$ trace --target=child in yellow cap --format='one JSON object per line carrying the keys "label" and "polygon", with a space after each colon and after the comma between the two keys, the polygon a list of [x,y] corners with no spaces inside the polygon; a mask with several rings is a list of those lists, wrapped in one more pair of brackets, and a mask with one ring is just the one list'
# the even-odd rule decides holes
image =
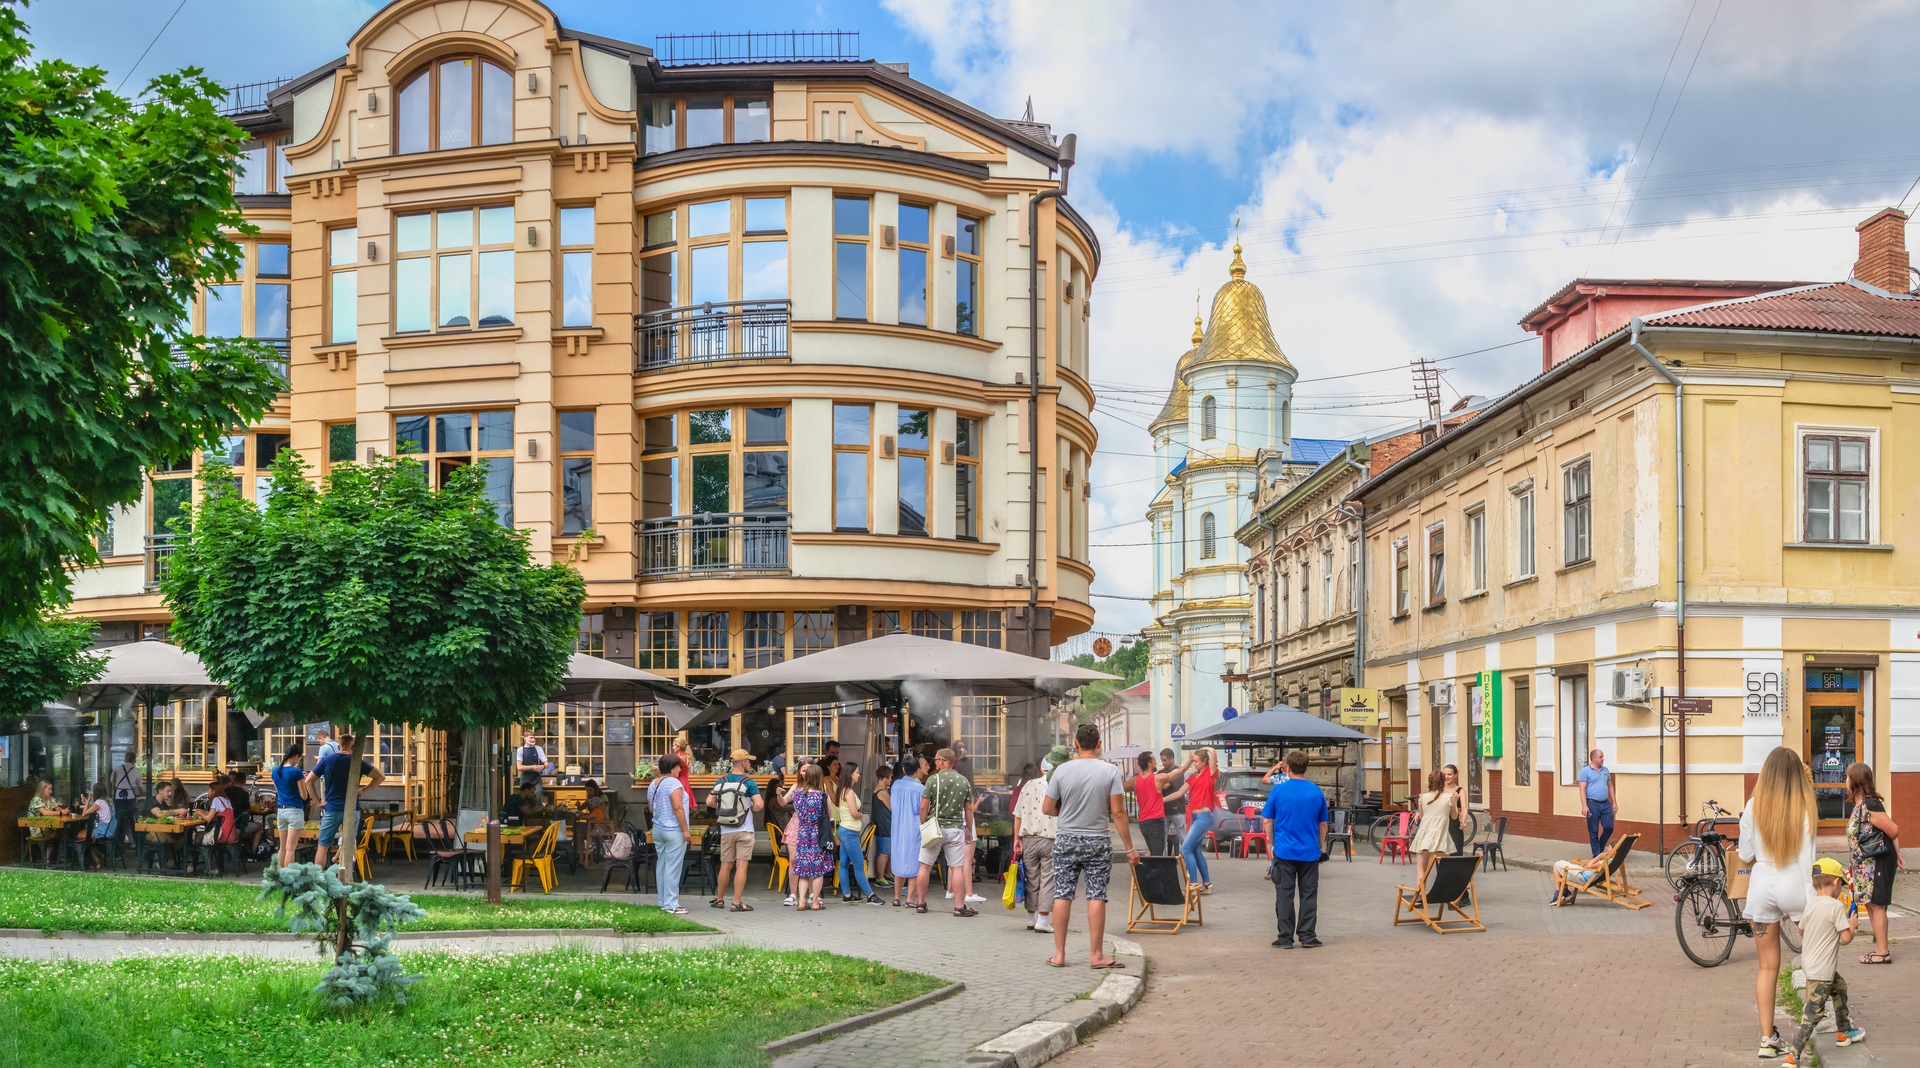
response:
{"label": "child in yellow cap", "polygon": [[1839,946],[1851,942],[1857,925],[1857,914],[1840,895],[1847,882],[1845,870],[1832,858],[1820,858],[1813,867],[1812,882],[1817,895],[1807,906],[1800,921],[1804,943],[1802,964],[1807,982],[1804,1017],[1783,1064],[1797,1067],[1812,1038],[1816,1024],[1824,1017],[1828,1003],[1832,1003],[1837,1029],[1835,1043],[1844,1047],[1864,1040],[1865,1031],[1853,1026],[1849,1016],[1847,984],[1837,971]]}

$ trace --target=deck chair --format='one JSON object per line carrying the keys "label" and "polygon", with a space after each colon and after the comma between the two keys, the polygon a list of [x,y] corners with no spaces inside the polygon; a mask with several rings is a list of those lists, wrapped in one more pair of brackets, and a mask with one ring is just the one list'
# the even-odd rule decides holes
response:
{"label": "deck chair", "polygon": [[[1132,874],[1129,896],[1128,933],[1176,933],[1187,924],[1202,925],[1201,887],[1187,881],[1183,860],[1179,857],[1142,856],[1130,869]],[[1161,917],[1157,912],[1157,907],[1178,908],[1182,911],[1176,916]]]}
{"label": "deck chair", "polygon": [[511,878],[511,889],[515,892],[523,892],[525,874],[529,869],[538,876],[544,893],[550,893],[557,880],[554,865],[554,855],[559,828],[559,822],[549,823],[541,833],[529,855],[514,860]]}
{"label": "deck chair", "polygon": [[1626,861],[1639,834],[1626,834],[1615,840],[1602,855],[1607,857],[1607,863],[1590,883],[1584,885],[1566,878],[1560,871],[1555,873],[1555,894],[1566,904],[1573,903],[1581,892],[1591,893],[1619,905],[1635,910],[1647,908],[1652,903],[1644,899],[1641,891],[1630,884],[1626,872]]}
{"label": "deck chair", "polygon": [[[1420,922],[1439,933],[1486,930],[1478,917],[1477,896],[1473,892],[1473,879],[1479,865],[1479,858],[1470,856],[1441,856],[1434,860],[1428,871],[1424,890],[1402,885],[1396,886],[1395,924]],[[1456,915],[1449,918],[1449,909]]]}

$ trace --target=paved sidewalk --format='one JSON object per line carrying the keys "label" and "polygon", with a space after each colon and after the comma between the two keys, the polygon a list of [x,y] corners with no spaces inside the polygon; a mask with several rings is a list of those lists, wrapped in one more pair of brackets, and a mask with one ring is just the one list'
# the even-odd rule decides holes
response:
{"label": "paved sidewalk", "polygon": [[[1288,1063],[1379,1068],[1431,1068],[1436,1065],[1533,1065],[1568,1061],[1596,1065],[1724,1066],[1753,1064],[1757,1027],[1752,1017],[1755,956],[1751,941],[1741,938],[1726,965],[1701,970],[1685,958],[1676,942],[1670,897],[1662,884],[1646,886],[1653,907],[1637,912],[1588,898],[1569,908],[1552,908],[1550,875],[1519,867],[1476,877],[1487,932],[1440,936],[1417,925],[1392,927],[1393,884],[1410,881],[1410,867],[1379,864],[1360,854],[1351,865],[1337,858],[1322,866],[1320,934],[1326,948],[1273,950],[1273,897],[1260,860],[1214,862],[1215,894],[1206,900],[1206,926],[1143,941],[1153,960],[1153,981],[1136,1009],[1058,1062],[1088,1068],[1191,1068],[1197,1051],[1214,1064]],[[1870,1034],[1866,1047],[1835,1052],[1829,1035],[1815,1039],[1829,1064],[1920,1064],[1920,984],[1912,980],[1920,955],[1878,969],[1852,963],[1863,949],[1858,941],[1842,957],[1858,1019]],[[1920,947],[1920,922],[1906,916],[1894,921],[1894,939]]]}

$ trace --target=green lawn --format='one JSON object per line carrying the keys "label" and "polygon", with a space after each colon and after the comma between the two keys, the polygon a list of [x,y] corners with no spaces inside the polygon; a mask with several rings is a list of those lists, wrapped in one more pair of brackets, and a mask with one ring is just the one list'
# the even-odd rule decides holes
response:
{"label": "green lawn", "polygon": [[0,1064],[84,1065],[90,1068],[321,1068],[434,1065],[534,1068],[717,1068],[765,1065],[762,1043],[914,997],[942,985],[936,979],[827,953],[723,948],[607,953],[561,950],[508,955],[425,952],[402,954],[407,969],[423,974],[408,1005],[338,1013],[318,1007],[310,991],[324,970],[318,962],[202,957],[130,957],[108,962],[0,960]]}
{"label": "green lawn", "polygon": [[[285,921],[275,917],[275,900],[257,901],[258,883],[125,877],[104,874],[0,869],[0,928],[84,931],[286,933]],[[709,929],[649,906],[599,900],[571,900],[512,895],[497,909],[476,897],[412,893],[408,896],[428,914],[404,929],[414,931],[479,929],[608,928],[624,932],[704,931]]]}

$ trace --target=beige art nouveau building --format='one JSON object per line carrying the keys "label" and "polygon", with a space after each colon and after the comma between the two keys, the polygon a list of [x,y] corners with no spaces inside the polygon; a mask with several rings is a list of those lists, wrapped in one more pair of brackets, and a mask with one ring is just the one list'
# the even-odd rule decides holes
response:
{"label": "beige art nouveau building", "polygon": [[[269,417],[224,443],[249,495],[277,449],[295,448],[318,470],[402,451],[424,457],[431,480],[460,465],[483,464],[503,521],[528,531],[537,558],[576,556],[590,588],[581,648],[692,684],[896,630],[1039,653],[1090,626],[1086,477],[1094,449],[1088,327],[1099,240],[1064,199],[1032,197],[1063,188],[1063,153],[1044,124],[996,119],[910,78],[903,66],[856,59],[846,35],[766,35],[750,60],[725,54],[734,37],[668,38],[671,55],[567,28],[532,0],[398,0],[357,30],[336,62],[232,100],[235,118],[257,137],[241,200],[260,233],[245,237],[247,274],[203,300],[195,327],[285,340],[291,386]],[[152,587],[193,472],[154,472],[148,500],[117,515],[105,565],[80,577],[75,610],[103,621],[103,641],[131,640],[167,619]],[[559,765],[621,785],[634,762],[664,750],[672,731],[650,707],[551,706],[539,729]],[[964,740],[978,772],[989,777],[1031,758],[1028,722],[983,699],[887,724],[888,742]],[[274,749],[278,741],[227,710],[177,708],[148,726],[185,778]],[[695,733],[697,757],[740,744],[763,756],[815,752],[844,722],[829,709],[764,709]],[[445,746],[396,726],[380,750],[422,803],[435,802]],[[1039,331],[1029,337],[1030,226],[1038,236]]]}
{"label": "beige art nouveau building", "polygon": [[[1823,834],[1844,829],[1843,770],[1855,760],[1872,765],[1895,814],[1919,805],[1920,546],[1904,521],[1920,504],[1912,434],[1920,434],[1920,297],[1911,294],[1904,214],[1889,208],[1861,224],[1859,257],[1849,280],[1816,284],[1580,280],[1525,319],[1542,337],[1547,370],[1363,484],[1352,498],[1364,506],[1368,566],[1366,686],[1384,689],[1391,727],[1406,730],[1413,776],[1451,762],[1464,772],[1472,801],[1519,833],[1585,840],[1575,774],[1596,747],[1619,776],[1620,824],[1671,846],[1708,798],[1737,813],[1770,749],[1794,747],[1812,767]],[[1611,310],[1600,303],[1616,287],[1632,297]],[[1679,696],[1702,702],[1683,719]]]}

